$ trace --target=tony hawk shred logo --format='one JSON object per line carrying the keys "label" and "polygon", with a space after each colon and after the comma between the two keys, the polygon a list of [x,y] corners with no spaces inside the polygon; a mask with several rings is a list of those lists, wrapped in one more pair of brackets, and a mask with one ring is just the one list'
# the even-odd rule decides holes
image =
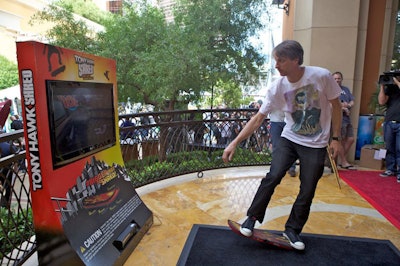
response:
{"label": "tony hawk shred logo", "polygon": [[78,66],[78,75],[79,77],[84,79],[85,80],[91,80],[93,79],[94,71],[94,60],[77,55],[74,55],[75,61],[75,62]]}
{"label": "tony hawk shred logo", "polygon": [[24,102],[26,116],[26,120],[28,141],[29,161],[31,168],[32,186],[32,190],[35,191],[39,189],[43,189],[41,168],[39,151],[38,146],[37,124],[36,113],[36,104],[34,94],[34,89],[33,74],[32,70],[26,69],[21,71],[22,86],[22,90]]}

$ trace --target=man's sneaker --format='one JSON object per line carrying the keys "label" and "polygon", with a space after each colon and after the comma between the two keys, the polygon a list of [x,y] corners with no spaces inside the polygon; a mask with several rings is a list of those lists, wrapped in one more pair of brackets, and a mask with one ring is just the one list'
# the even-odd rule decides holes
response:
{"label": "man's sneaker", "polygon": [[382,177],[386,177],[393,176],[396,174],[390,170],[387,170],[379,175]]}
{"label": "man's sneaker", "polygon": [[245,236],[248,237],[252,236],[254,227],[255,225],[256,219],[255,217],[251,217],[249,216],[246,220],[241,226],[240,229],[240,233]]}
{"label": "man's sneaker", "polygon": [[305,249],[305,245],[297,233],[292,230],[288,229],[287,229],[283,232],[283,236],[287,238],[289,241],[291,246],[296,249],[299,250],[303,250]]}
{"label": "man's sneaker", "polygon": [[398,174],[397,177],[397,182],[400,183],[400,174]]}

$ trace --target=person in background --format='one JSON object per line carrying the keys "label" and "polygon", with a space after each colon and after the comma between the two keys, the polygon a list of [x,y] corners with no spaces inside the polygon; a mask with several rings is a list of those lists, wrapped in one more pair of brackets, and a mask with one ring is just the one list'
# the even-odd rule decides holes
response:
{"label": "person in background", "polygon": [[231,128],[231,137],[230,141],[231,141],[236,138],[239,134],[242,128],[239,120],[240,119],[240,115],[235,113],[232,113],[230,118],[234,120],[231,123],[230,130]]}
{"label": "person in background", "polygon": [[[213,121],[210,125],[212,133],[212,135],[215,139],[216,140],[216,144],[221,144],[221,130],[219,126],[219,121],[218,123],[219,118],[217,113],[214,113],[211,120]],[[209,142],[208,143],[209,145]]]}
{"label": "person in background", "polygon": [[[277,149],[281,136],[281,134],[285,125],[284,119],[285,115],[284,112],[278,110],[274,110],[276,111],[273,111],[269,114],[270,118],[270,132],[272,144],[272,152]],[[296,163],[293,163],[291,167],[289,168],[288,173],[291,177],[295,177],[297,173],[296,172]]]}
{"label": "person in background", "polygon": [[249,137],[261,125],[268,113],[274,110],[282,110],[285,114],[285,120],[286,124],[282,132],[280,142],[273,154],[270,170],[262,180],[247,212],[247,218],[240,228],[241,234],[249,238],[252,234],[256,221],[263,222],[268,205],[276,187],[296,160],[300,161],[300,189],[285,226],[283,236],[288,239],[292,247],[298,250],[304,250],[305,245],[299,236],[309,216],[310,209],[317,185],[324,172],[324,163],[331,132],[333,133],[330,150],[336,157],[342,147],[339,141],[342,115],[341,104],[339,98],[341,90],[327,69],[313,66],[302,66],[304,50],[298,41],[290,40],[285,40],[274,48],[272,54],[276,62],[275,67],[279,72],[281,76],[269,85],[266,96],[261,107],[240,132],[238,136],[225,148],[222,158],[225,163],[231,161],[235,153],[236,148],[241,142]]}
{"label": "person in background", "polygon": [[227,113],[228,114],[224,114],[224,118],[220,125],[221,139],[221,145],[227,145],[229,142],[231,138],[232,131],[231,130],[231,122],[227,119],[229,118],[229,114]]}
{"label": "person in background", "polygon": [[[9,208],[10,206],[12,195],[13,178],[16,170],[13,163],[1,167],[0,170],[0,206]],[[10,155],[16,153],[16,147],[9,142],[0,142],[0,157],[5,157]]]}
{"label": "person in background", "polygon": [[354,131],[353,126],[351,122],[350,115],[351,109],[354,105],[354,97],[350,91],[349,88],[342,85],[343,77],[341,72],[338,71],[333,73],[333,77],[340,87],[342,91],[340,97],[342,108],[343,113],[342,114],[341,141],[343,147],[342,152],[338,154],[340,161],[339,166],[342,168],[352,170],[357,170],[354,166],[348,162],[347,157],[348,152],[350,148],[353,144],[355,140],[354,137]]}
{"label": "person in background", "polygon": [[384,124],[383,128],[384,134],[384,138],[386,149],[386,155],[385,159],[386,163],[386,168],[387,170],[380,174],[381,177],[385,177],[396,176],[397,182],[400,183],[400,111],[400,77],[393,77],[394,84],[383,85],[382,83],[380,86],[380,90],[378,96],[378,100],[379,104],[384,105],[386,104],[387,108],[384,120]]}
{"label": "person in background", "polygon": [[[13,130],[20,130],[24,128],[23,125],[23,123],[20,116],[16,114],[10,116],[11,121],[10,128]],[[25,150],[25,142],[24,137],[22,137],[18,139],[18,143],[14,143],[14,145],[18,145],[21,150]],[[19,165],[19,170],[25,172],[26,170],[26,166],[25,159],[21,159]]]}
{"label": "person in background", "polygon": [[270,141],[270,124],[268,120],[266,119],[261,125],[259,129],[259,135],[260,151],[262,151],[265,149],[267,150],[271,148],[272,141]]}
{"label": "person in background", "polygon": [[131,116],[123,119],[123,122],[120,127],[122,128],[126,128],[131,127],[132,129],[128,131],[122,131],[120,135],[121,139],[121,140],[125,140],[129,138],[134,139],[138,136],[137,131],[137,130],[132,128],[136,126],[136,125],[132,120]]}
{"label": "person in background", "polygon": [[23,129],[23,123],[19,116],[20,115],[14,115],[10,116],[11,121],[10,128],[14,130],[18,130]]}

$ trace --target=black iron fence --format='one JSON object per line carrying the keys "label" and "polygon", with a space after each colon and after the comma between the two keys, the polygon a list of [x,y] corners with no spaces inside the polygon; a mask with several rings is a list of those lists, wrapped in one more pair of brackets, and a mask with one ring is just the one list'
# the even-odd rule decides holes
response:
{"label": "black iron fence", "polygon": [[[120,144],[124,161],[134,186],[138,187],[164,179],[188,173],[197,173],[198,177],[202,178],[202,171],[206,170],[226,167],[270,164],[270,151],[269,124],[267,120],[251,137],[241,143],[232,162],[224,164],[221,158],[224,148],[240,131],[257,109],[205,109],[181,111],[139,113],[119,116],[120,138]],[[25,153],[23,143],[23,130],[13,132],[0,135],[0,147],[1,151],[0,166],[1,195],[0,222],[0,258],[2,265],[22,265],[36,250],[34,231],[32,219],[29,179],[25,166]]]}
{"label": "black iron fence", "polygon": [[2,265],[20,265],[33,254],[36,248],[32,218],[29,179],[25,166],[25,153],[23,141],[23,130],[19,130],[12,133],[5,133],[0,135],[0,151],[1,155],[0,162],[0,200],[1,204],[0,211],[0,257]]}
{"label": "black iron fence", "polygon": [[270,162],[270,150],[269,125],[268,120],[250,137],[241,143],[236,155],[231,163],[225,165],[221,159],[224,148],[240,131],[257,109],[203,109],[196,110],[143,113],[124,115],[120,116],[120,128],[121,148],[125,163],[133,183],[136,187],[170,177],[193,172],[198,172],[200,177],[204,170],[227,167],[249,165],[262,165]]}

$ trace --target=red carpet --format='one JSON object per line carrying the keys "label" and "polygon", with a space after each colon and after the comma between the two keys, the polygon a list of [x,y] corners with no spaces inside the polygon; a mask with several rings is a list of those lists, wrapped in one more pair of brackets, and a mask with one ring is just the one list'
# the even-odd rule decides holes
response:
{"label": "red carpet", "polygon": [[395,226],[400,230],[400,183],[397,183],[396,177],[388,177],[384,178],[379,176],[379,171],[364,171],[360,170],[356,171],[349,170],[347,171],[338,171],[341,178],[364,198],[378,211],[385,217]]}

